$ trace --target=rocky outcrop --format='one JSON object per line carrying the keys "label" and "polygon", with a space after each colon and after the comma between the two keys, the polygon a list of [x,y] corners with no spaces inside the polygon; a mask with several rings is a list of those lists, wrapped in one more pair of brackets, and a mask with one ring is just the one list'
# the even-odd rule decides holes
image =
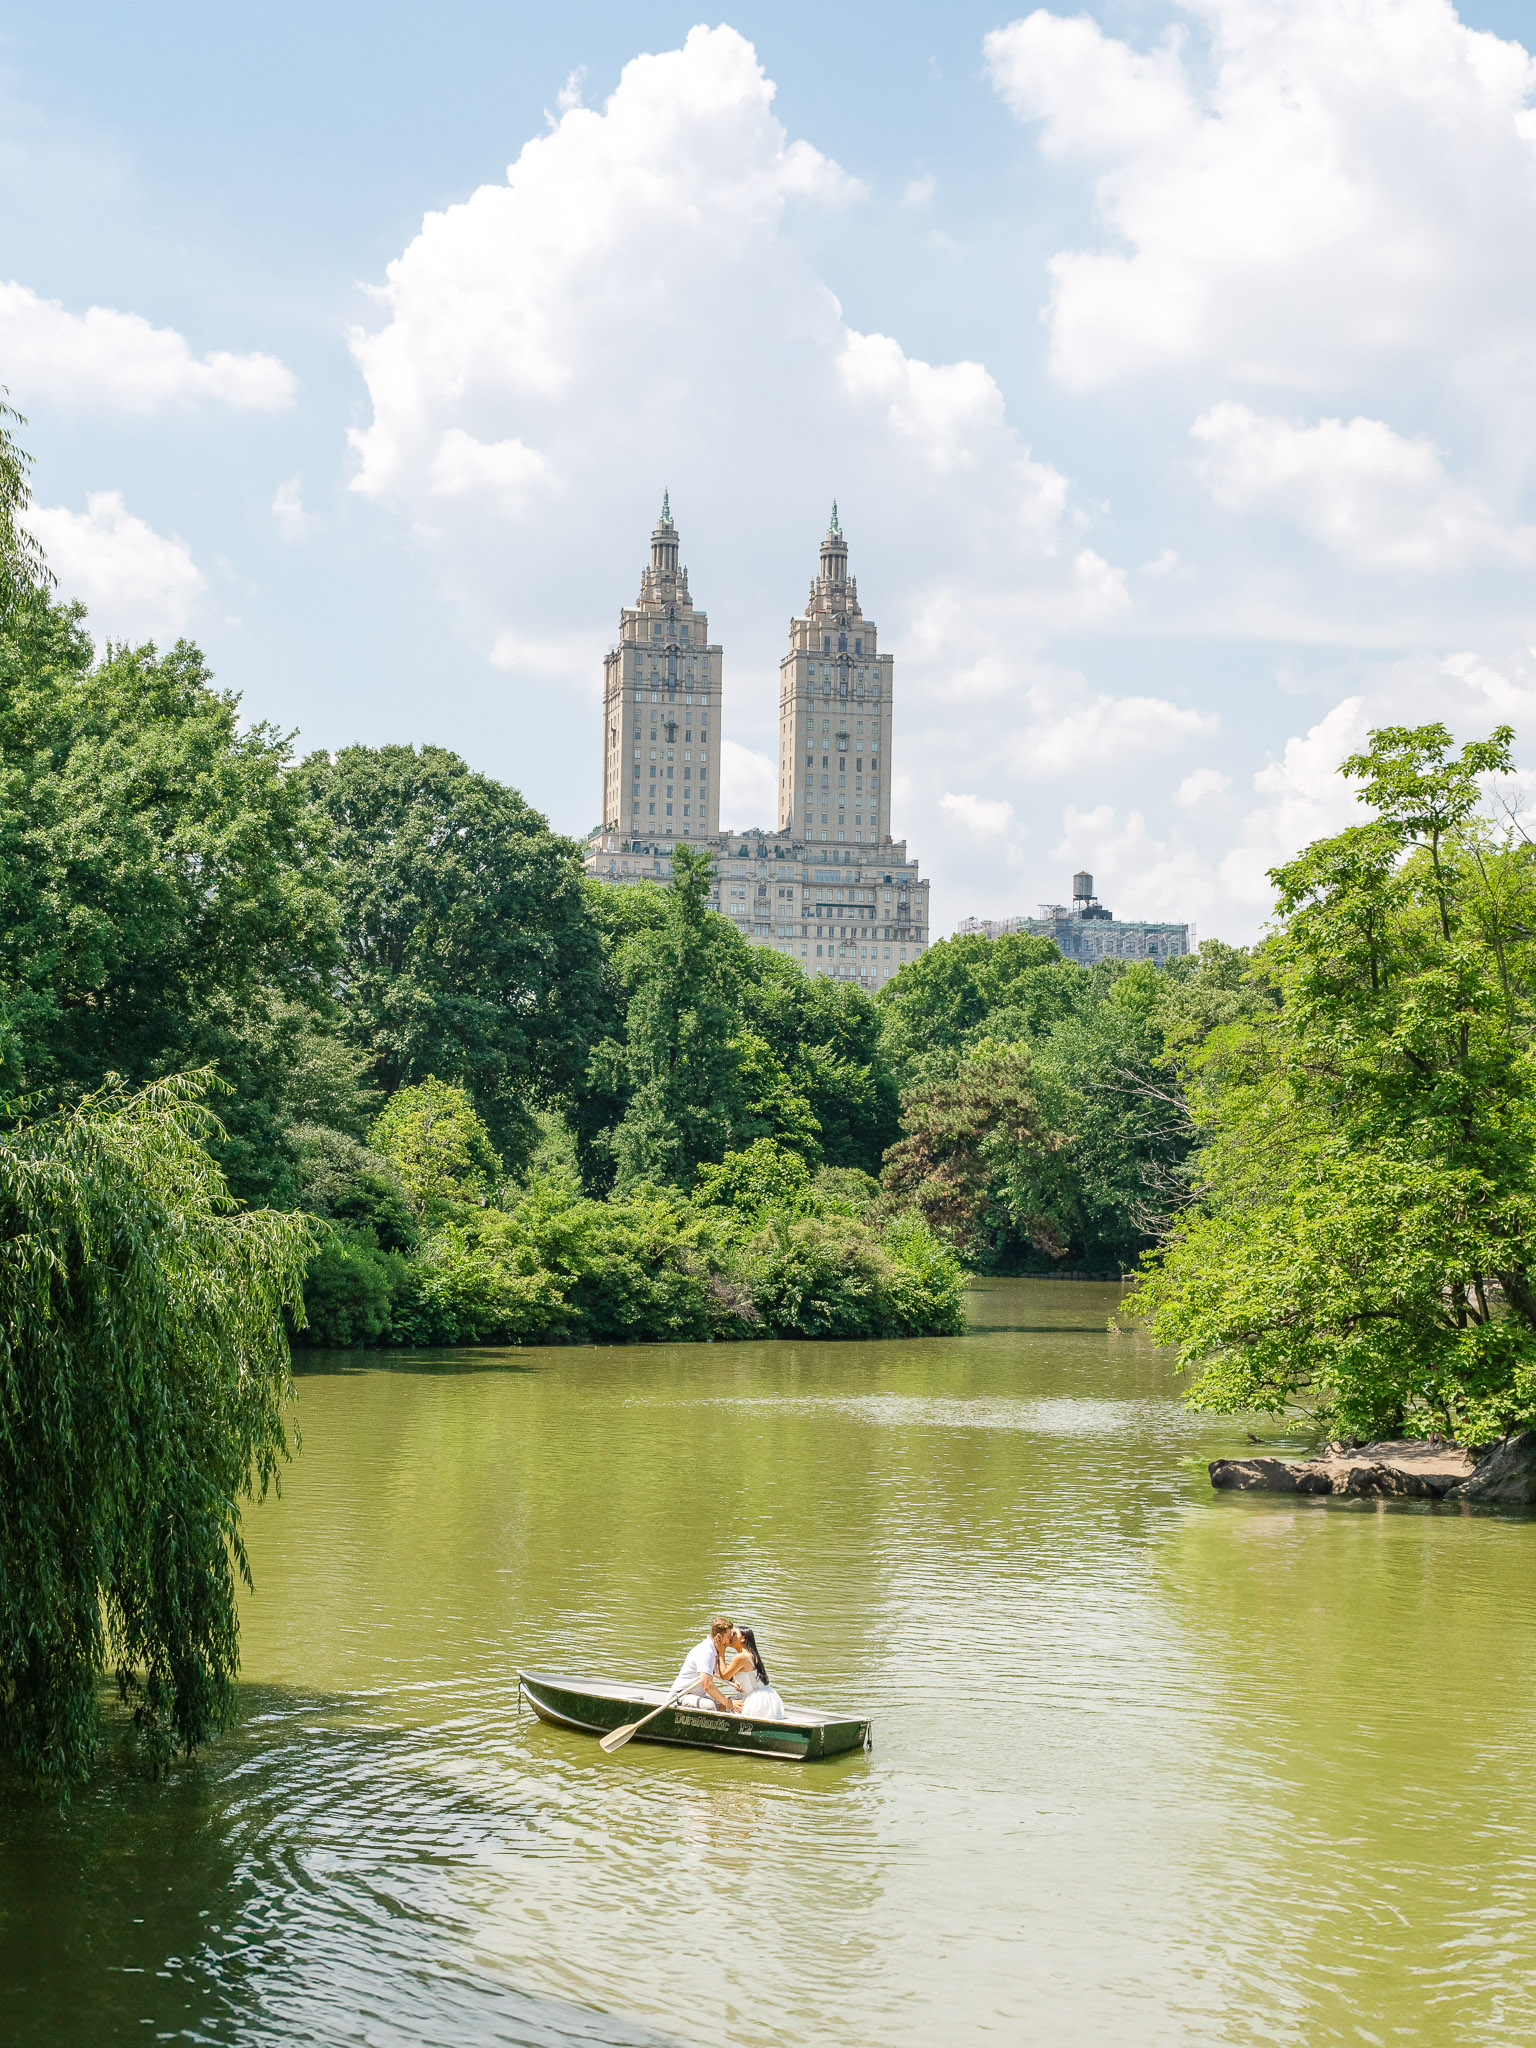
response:
{"label": "rocky outcrop", "polygon": [[1213,1460],[1209,1466],[1211,1485],[1218,1489],[1295,1493],[1332,1493],[1334,1489],[1331,1477],[1320,1464],[1269,1457]]}
{"label": "rocky outcrop", "polygon": [[[1216,1489],[1362,1497],[1417,1498],[1471,1497],[1464,1489],[1482,1475],[1471,1452],[1455,1445],[1431,1445],[1426,1439],[1389,1440],[1361,1446],[1330,1444],[1321,1458],[1296,1460],[1267,1457],[1215,1460],[1209,1466],[1211,1484]],[[1525,1468],[1533,1490],[1529,1498],[1536,1502],[1536,1432],[1531,1432],[1532,1455]]]}
{"label": "rocky outcrop", "polygon": [[1490,1505],[1527,1507],[1536,1506],[1536,1430],[1528,1430],[1501,1440],[1481,1453],[1471,1474],[1451,1488],[1446,1497],[1451,1500]]}

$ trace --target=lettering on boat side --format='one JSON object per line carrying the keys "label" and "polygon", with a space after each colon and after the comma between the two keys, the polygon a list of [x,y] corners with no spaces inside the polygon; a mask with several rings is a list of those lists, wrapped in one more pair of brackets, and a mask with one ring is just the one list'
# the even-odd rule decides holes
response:
{"label": "lettering on boat side", "polygon": [[[733,1725],[722,1715],[693,1715],[679,1712],[674,1714],[673,1718],[675,1726],[708,1730],[713,1733],[729,1732]],[[773,1741],[803,1741],[805,1737],[753,1727],[752,1731],[758,1738]]]}

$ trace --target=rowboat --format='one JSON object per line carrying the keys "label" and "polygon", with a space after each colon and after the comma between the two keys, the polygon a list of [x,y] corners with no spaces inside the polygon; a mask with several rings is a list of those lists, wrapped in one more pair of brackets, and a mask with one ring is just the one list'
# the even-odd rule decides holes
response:
{"label": "rowboat", "polygon": [[[816,1709],[786,1705],[784,1720],[759,1719],[717,1709],[711,1702],[690,1697],[654,1717],[634,1740],[796,1761],[819,1760],[871,1746],[871,1723]],[[599,1737],[650,1712],[671,1698],[669,1689],[646,1684],[518,1670],[519,1690],[542,1721]]]}

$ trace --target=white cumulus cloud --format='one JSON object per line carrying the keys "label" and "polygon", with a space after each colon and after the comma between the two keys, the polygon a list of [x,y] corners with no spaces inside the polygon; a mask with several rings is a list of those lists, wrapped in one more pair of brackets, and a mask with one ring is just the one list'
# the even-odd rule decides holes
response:
{"label": "white cumulus cloud", "polygon": [[1218,502],[1229,509],[1268,511],[1289,519],[1327,547],[1368,566],[1437,571],[1480,559],[1536,561],[1536,528],[1502,524],[1479,493],[1449,478],[1437,450],[1424,438],[1407,439],[1375,418],[1323,419],[1313,426],[1298,425],[1227,400],[1196,419],[1192,432],[1206,447],[1201,473]]}
{"label": "white cumulus cloud", "polygon": [[1182,809],[1193,811],[1225,795],[1231,787],[1231,777],[1215,768],[1204,768],[1193,771],[1180,782],[1174,794],[1174,803]]}
{"label": "white cumulus cloud", "polygon": [[1083,388],[1162,366],[1208,364],[1234,375],[1303,386],[1393,361],[1456,365],[1473,382],[1477,366],[1527,361],[1536,327],[1536,270],[1511,256],[1536,236],[1536,64],[1520,45],[1468,27],[1445,0],[1185,0],[1194,35],[1175,33],[1141,53],[1087,21],[1038,10],[986,38],[993,83],[1019,118],[1037,124],[1042,153],[1091,174],[1105,245],[1060,251],[1052,261],[1049,317],[1053,367],[1063,382]]}
{"label": "white cumulus cloud", "polygon": [[720,823],[725,830],[776,829],[778,821],[777,805],[778,795],[776,765],[768,757],[727,737],[721,748]]}
{"label": "white cumulus cloud", "polygon": [[940,800],[942,810],[964,828],[984,839],[1000,839],[1011,831],[1014,821],[1014,807],[1008,800],[990,799],[978,795],[945,791]]}
{"label": "white cumulus cloud", "polygon": [[457,428],[449,428],[442,437],[431,472],[431,489],[442,496],[482,494],[497,508],[514,512],[523,509],[550,471],[546,458],[514,437],[490,445]]}
{"label": "white cumulus cloud", "polygon": [[292,372],[272,354],[213,351],[199,358],[177,330],[155,327],[143,316],[93,305],[79,315],[15,282],[0,284],[0,361],[14,401],[24,407],[34,399],[47,398],[72,406],[144,413],[175,403],[212,399],[241,409],[274,410],[293,404],[297,387]]}
{"label": "white cumulus cloud", "polygon": [[60,597],[81,600],[89,607],[91,625],[98,637],[132,641],[173,639],[185,630],[207,583],[184,540],[160,534],[127,509],[120,491],[104,490],[88,494],[86,511],[80,514],[65,507],[32,507],[27,517],[57,579]]}
{"label": "white cumulus cloud", "polygon": [[1025,694],[1032,716],[1013,733],[1008,749],[1010,763],[1018,772],[1039,775],[1078,771],[1174,753],[1217,730],[1217,715],[1156,697],[1132,694],[1120,696],[1086,690],[1066,694],[1055,684],[1033,683]]}
{"label": "white cumulus cloud", "polygon": [[[858,331],[799,249],[795,217],[862,205],[864,188],[821,150],[786,133],[753,46],[732,28],[696,28],[679,48],[633,59],[601,109],[568,103],[547,132],[526,142],[502,181],[425,220],[376,293],[379,323],[352,338],[373,410],[353,436],[356,491],[410,518],[487,643],[547,639],[598,588],[613,612],[629,598],[663,483],[669,484],[698,604],[709,604],[722,576],[755,581],[762,598],[732,619],[726,687],[775,658],[785,616],[798,605],[831,498],[841,500],[866,609],[891,639],[946,593],[977,618],[993,596],[1007,599],[988,630],[1010,636],[1106,617],[1126,605],[1125,575],[1087,541],[1065,476],[1036,458],[1008,419],[999,385],[980,361],[925,362],[890,335]],[[772,715],[771,681],[758,715]]]}
{"label": "white cumulus cloud", "polygon": [[290,545],[300,543],[319,527],[319,521],[306,510],[303,501],[301,476],[295,475],[282,482],[274,495],[271,510],[279,538]]}
{"label": "white cumulus cloud", "polygon": [[1372,719],[1364,697],[1354,695],[1335,706],[1304,735],[1291,736],[1280,759],[1270,763],[1253,775],[1253,789],[1258,800],[1244,822],[1241,840],[1220,862],[1220,883],[1231,898],[1260,910],[1273,902],[1273,887],[1267,878],[1268,870],[1286,861],[1312,840],[1338,831],[1364,816],[1352,787],[1338,772],[1342,759],[1362,748]]}

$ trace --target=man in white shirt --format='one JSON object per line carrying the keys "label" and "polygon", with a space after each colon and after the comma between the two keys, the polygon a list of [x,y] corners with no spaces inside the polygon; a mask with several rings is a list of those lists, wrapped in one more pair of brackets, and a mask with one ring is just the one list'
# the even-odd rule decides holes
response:
{"label": "man in white shirt", "polygon": [[709,1697],[724,1711],[735,1711],[736,1703],[716,1684],[715,1675],[719,1667],[719,1659],[729,1640],[733,1624],[728,1619],[719,1616],[711,1622],[708,1635],[688,1653],[672,1688],[674,1694],[680,1692],[697,1697]]}

